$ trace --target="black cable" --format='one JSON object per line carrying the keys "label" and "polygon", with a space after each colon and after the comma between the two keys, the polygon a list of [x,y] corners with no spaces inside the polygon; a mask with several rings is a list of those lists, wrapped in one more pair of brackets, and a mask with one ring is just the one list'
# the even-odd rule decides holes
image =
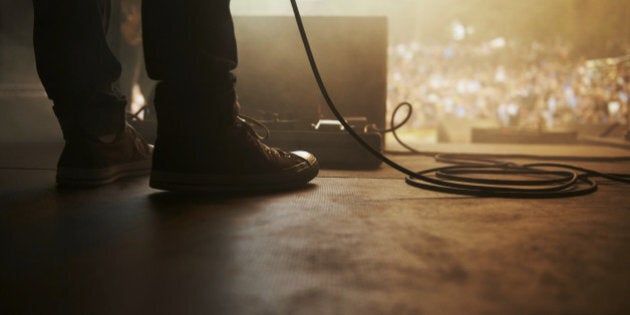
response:
{"label": "black cable", "polygon": [[[563,164],[551,163],[538,163],[522,165],[492,160],[471,155],[453,154],[440,155],[435,154],[438,161],[457,161],[458,165],[431,169],[419,172],[415,172],[406,168],[383,155],[379,150],[373,148],[361,138],[346,121],[336,107],[325,86],[314,57],[296,0],[290,0],[300,34],[312,71],[322,95],[331,111],[344,128],[358,143],[375,156],[391,167],[406,175],[406,183],[412,186],[433,191],[455,194],[485,197],[526,198],[551,198],[570,197],[588,194],[596,191],[598,186],[590,177],[603,177],[608,179],[625,183],[630,183],[630,175],[624,174],[604,174],[594,171]],[[402,106],[397,107],[392,116],[391,128],[383,132],[392,132],[395,138],[406,148],[413,152],[425,155],[430,153],[417,151],[400,140],[396,133],[411,117],[411,103],[401,103],[409,108],[408,116],[399,124],[394,123],[395,114]],[[512,177],[517,175],[521,177],[535,178],[544,177],[544,179],[535,180],[496,179],[497,176],[508,176]],[[486,178],[493,175],[495,178]]]}
{"label": "black cable", "polygon": [[360,137],[346,121],[341,113],[337,109],[328,92],[324,84],[314,57],[310,45],[296,1],[297,0],[291,0],[291,2],[298,27],[305,49],[308,59],[319,88],[328,106],[339,122],[343,125],[345,129],[357,142],[374,155],[393,168],[409,176],[414,176],[415,172],[407,169],[398,164],[386,157],[377,150],[373,148]]}

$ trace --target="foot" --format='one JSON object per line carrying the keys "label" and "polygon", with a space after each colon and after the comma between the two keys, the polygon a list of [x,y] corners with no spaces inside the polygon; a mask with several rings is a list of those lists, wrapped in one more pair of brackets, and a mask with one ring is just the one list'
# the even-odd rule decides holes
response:
{"label": "foot", "polygon": [[126,177],[148,175],[151,169],[151,163],[152,148],[131,126],[127,125],[121,131],[107,139],[103,137],[75,137],[67,139],[58,163],[57,176],[57,183],[62,186],[83,187],[94,187],[110,183]]}
{"label": "foot", "polygon": [[163,142],[158,136],[150,182],[151,187],[162,190],[185,192],[249,192],[287,190],[304,186],[318,175],[319,166],[315,157],[310,153],[301,151],[288,153],[265,145],[250,125],[240,118],[236,118],[233,124],[223,131],[215,134],[211,137],[201,137],[201,139],[213,139],[203,143]]}

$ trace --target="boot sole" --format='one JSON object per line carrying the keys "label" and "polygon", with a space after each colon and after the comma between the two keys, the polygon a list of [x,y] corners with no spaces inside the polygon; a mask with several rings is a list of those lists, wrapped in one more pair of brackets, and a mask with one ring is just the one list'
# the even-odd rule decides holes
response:
{"label": "boot sole", "polygon": [[134,177],[148,175],[151,170],[152,162],[149,158],[148,160],[141,161],[117,165],[105,168],[97,169],[88,169],[61,167],[58,168],[56,180],[58,185],[62,186],[79,187],[95,187],[111,183],[124,178]]}
{"label": "boot sole", "polygon": [[152,171],[149,186],[155,189],[176,192],[219,192],[223,193],[234,192],[260,192],[286,190],[302,187],[317,176],[319,170],[319,166],[315,161],[315,164],[304,163],[295,167],[278,172],[247,175],[225,175],[203,174],[180,173],[160,171]]}

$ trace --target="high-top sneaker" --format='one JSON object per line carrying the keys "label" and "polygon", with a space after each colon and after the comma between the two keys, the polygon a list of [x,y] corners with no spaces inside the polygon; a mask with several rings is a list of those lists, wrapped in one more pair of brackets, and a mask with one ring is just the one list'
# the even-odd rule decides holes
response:
{"label": "high-top sneaker", "polygon": [[58,184],[63,186],[92,187],[110,183],[122,178],[149,174],[152,162],[152,147],[130,126],[124,121],[124,112],[125,100],[101,96],[87,100],[91,103],[89,108],[69,107],[66,103],[56,102],[54,109],[62,129],[65,141],[64,147],[58,162],[57,174],[56,178]]}
{"label": "high-top sneaker", "polygon": [[[249,123],[238,115],[238,109],[233,88],[222,91],[210,91],[208,95],[201,97],[184,93],[182,89],[162,81],[157,87],[155,102],[158,119],[158,135],[154,151],[153,168],[150,179],[150,186],[160,190],[190,192],[198,191],[209,192],[240,192],[285,190],[304,186],[318,175],[319,167],[316,157],[307,152],[285,152],[265,145]],[[196,104],[200,99],[217,104]]]}

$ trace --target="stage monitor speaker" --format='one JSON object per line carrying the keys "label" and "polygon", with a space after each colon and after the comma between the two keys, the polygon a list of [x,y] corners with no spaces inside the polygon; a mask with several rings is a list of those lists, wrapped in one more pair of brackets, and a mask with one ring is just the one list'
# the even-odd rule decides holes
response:
{"label": "stage monitor speaker", "polygon": [[[264,118],[274,114],[280,119],[305,121],[315,123],[321,118],[332,118],[314,78],[293,17],[289,16],[235,16],[235,29],[238,43],[239,59],[237,90],[243,113],[259,118]],[[305,17],[304,22],[323,78],[333,99],[345,117],[362,116],[382,128],[385,124],[387,83],[387,54],[388,40],[387,19],[383,17]]]}

